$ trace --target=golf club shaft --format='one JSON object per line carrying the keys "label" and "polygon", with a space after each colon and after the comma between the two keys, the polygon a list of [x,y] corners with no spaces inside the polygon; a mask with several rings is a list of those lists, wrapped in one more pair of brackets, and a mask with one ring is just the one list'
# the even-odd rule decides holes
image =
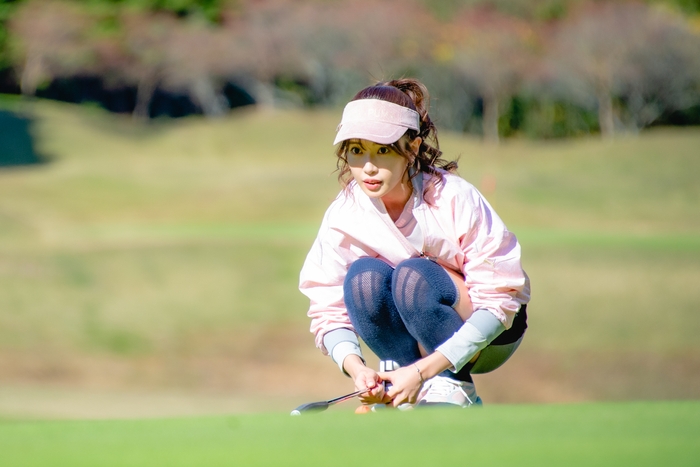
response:
{"label": "golf club shaft", "polygon": [[304,404],[298,407],[291,412],[291,415],[299,415],[304,412],[316,412],[325,411],[330,405],[344,401],[359,395],[368,390],[366,389],[362,389],[354,392],[337,398],[326,401],[315,402]]}
{"label": "golf club shaft", "polygon": [[358,396],[363,393],[368,391],[368,389],[364,388],[366,389],[359,390],[337,398],[333,399],[327,401],[329,405],[345,401],[354,397]]}

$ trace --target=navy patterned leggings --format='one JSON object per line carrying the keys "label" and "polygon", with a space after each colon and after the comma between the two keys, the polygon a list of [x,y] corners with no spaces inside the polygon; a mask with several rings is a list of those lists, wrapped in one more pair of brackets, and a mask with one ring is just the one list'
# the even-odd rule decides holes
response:
{"label": "navy patterned leggings", "polygon": [[[344,282],[345,302],[351,322],[366,345],[382,360],[393,360],[403,367],[421,359],[418,343],[430,354],[439,346],[450,338],[463,324],[462,317],[452,308],[459,298],[457,289],[446,271],[439,264],[424,258],[411,258],[400,263],[395,269],[379,259],[366,257],[356,260],[349,269]],[[470,374],[476,365],[482,367],[480,372],[492,371],[510,357],[520,343],[522,332],[520,338],[504,345],[494,346],[495,342],[485,349],[474,364],[468,364],[456,374],[446,370],[443,375],[465,381],[471,381]],[[484,366],[480,361],[490,361],[489,352],[499,357]],[[489,347],[501,347],[490,352]]]}

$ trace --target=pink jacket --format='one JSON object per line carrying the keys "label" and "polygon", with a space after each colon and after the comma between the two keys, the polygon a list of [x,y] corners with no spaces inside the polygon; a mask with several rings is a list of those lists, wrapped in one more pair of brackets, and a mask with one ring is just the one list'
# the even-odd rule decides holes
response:
{"label": "pink jacket", "polygon": [[414,180],[414,215],[424,237],[423,251],[418,251],[400,232],[386,211],[382,202],[366,196],[353,180],[347,190],[341,192],[327,210],[316,239],[307,257],[300,274],[300,291],[310,298],[309,316],[317,347],[327,354],[323,344],[323,335],[333,329],[344,328],[354,329],[349,320],[343,297],[343,282],[349,266],[360,257],[379,257],[393,267],[402,261],[412,257],[425,256],[434,257],[443,266],[461,272],[465,279],[474,309],[484,308],[492,312],[508,329],[521,305],[527,303],[530,297],[529,279],[521,267],[519,243],[487,202],[472,185],[456,175],[443,172],[443,180],[423,173]]}

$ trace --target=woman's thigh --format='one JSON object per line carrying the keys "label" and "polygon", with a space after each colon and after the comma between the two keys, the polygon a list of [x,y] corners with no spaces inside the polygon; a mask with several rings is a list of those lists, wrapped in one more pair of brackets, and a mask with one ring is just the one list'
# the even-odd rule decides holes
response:
{"label": "woman's thigh", "polygon": [[473,313],[473,306],[469,294],[469,290],[465,283],[465,280],[463,275],[451,269],[442,266],[447,275],[448,275],[456,287],[458,294],[458,301],[451,307],[459,314],[463,321],[465,321],[469,319]]}

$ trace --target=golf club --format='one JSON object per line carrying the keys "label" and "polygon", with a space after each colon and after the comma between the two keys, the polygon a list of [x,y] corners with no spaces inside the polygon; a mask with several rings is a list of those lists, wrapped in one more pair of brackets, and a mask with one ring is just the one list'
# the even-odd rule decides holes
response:
{"label": "golf club", "polygon": [[290,415],[301,415],[302,412],[319,412],[324,411],[331,405],[348,400],[361,394],[368,391],[368,389],[363,389],[326,401],[322,401],[307,403],[300,406],[293,410]]}

